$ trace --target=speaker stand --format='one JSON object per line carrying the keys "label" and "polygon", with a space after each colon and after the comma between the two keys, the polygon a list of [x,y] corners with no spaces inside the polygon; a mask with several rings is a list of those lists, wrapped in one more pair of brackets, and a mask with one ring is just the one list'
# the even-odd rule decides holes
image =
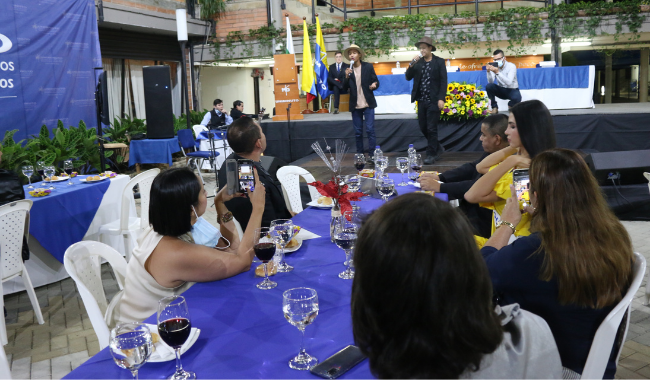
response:
{"label": "speaker stand", "polygon": [[[101,83],[98,81],[95,91],[96,116],[97,122],[97,138],[99,146],[100,164],[99,173],[103,173],[105,171],[106,163],[104,146],[103,141],[103,133],[101,119],[101,112],[108,112],[108,110],[102,110],[100,99],[100,92],[101,94],[100,84],[105,87],[108,83]],[[94,68],[94,70],[104,70],[100,67],[98,68]]]}

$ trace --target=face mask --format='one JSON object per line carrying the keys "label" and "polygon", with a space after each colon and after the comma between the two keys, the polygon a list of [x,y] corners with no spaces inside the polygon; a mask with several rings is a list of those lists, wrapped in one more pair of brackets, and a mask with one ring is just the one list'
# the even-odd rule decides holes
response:
{"label": "face mask", "polygon": [[503,65],[503,60],[499,60],[501,61],[498,61],[498,66],[500,69]]}
{"label": "face mask", "polygon": [[[207,221],[201,217],[197,216],[197,221],[192,227],[191,233],[195,243],[197,244],[206,246],[212,248],[216,247],[217,244],[222,236],[219,230]],[[196,216],[196,211],[193,209]],[[220,249],[227,248],[228,247],[224,247]]]}

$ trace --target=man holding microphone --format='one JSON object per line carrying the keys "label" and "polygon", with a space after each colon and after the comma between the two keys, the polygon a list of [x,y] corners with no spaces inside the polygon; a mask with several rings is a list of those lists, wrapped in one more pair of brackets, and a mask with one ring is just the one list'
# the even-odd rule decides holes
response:
{"label": "man holding microphone", "polygon": [[424,160],[424,164],[430,165],[440,158],[444,150],[438,139],[438,122],[444,105],[447,88],[447,73],[445,63],[443,59],[432,54],[436,50],[430,37],[423,37],[415,46],[420,50],[420,54],[415,57],[407,69],[405,75],[407,81],[414,80],[411,98],[412,103],[418,100],[418,119],[420,128],[428,143],[427,156]]}

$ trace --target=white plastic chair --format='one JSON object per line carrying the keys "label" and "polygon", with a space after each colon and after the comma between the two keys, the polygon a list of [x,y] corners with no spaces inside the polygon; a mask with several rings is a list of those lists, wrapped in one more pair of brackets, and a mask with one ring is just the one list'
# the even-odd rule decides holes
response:
{"label": "white plastic chair", "polygon": [[11,375],[10,366],[3,346],[0,346],[0,379],[11,379]]}
{"label": "white plastic chair", "polygon": [[[138,175],[129,181],[124,189],[122,194],[120,215],[119,219],[101,226],[98,234],[117,235],[122,235],[124,240],[124,248],[127,260],[131,258],[130,235],[138,236],[139,232],[148,226],[150,191],[153,180],[159,174],[160,170],[156,168],[144,172]],[[140,217],[129,217],[130,207],[133,198],[133,188],[137,185],[139,186],[140,200]]]}
{"label": "white plastic chair", "polygon": [[66,270],[75,282],[97,337],[101,350],[109,345],[110,329],[113,323],[113,311],[120,301],[123,290],[119,291],[109,303],[106,297],[102,283],[101,274],[101,267],[102,259],[106,260],[111,266],[113,270],[120,289],[123,289],[125,280],[127,263],[120,253],[104,243],[92,241],[83,241],[71,245],[66,251],[64,257],[64,265]]}
{"label": "white plastic chair", "polygon": [[[624,330],[619,350],[616,356],[616,364],[618,364],[619,357],[628,332],[630,313],[632,300],[639,288],[643,279],[646,268],[646,261],[644,257],[638,253],[634,253],[635,261],[633,265],[633,278],[630,286],[623,298],[606,317],[596,332],[589,353],[581,378],[586,379],[602,379],[604,375],[605,371],[619,327],[624,328]],[[626,315],[625,327],[620,326],[624,315]]]}
{"label": "white plastic chair", "polygon": [[194,125],[192,128],[194,132],[196,138],[197,137],[198,137],[200,133],[200,132],[204,131],[208,131],[208,129],[206,126],[200,125]]}
{"label": "white plastic chair", "polygon": [[644,176],[649,183],[649,189],[650,187],[650,173],[648,172],[644,172]]}
{"label": "white plastic chair", "polygon": [[[308,184],[315,181],[314,177],[306,169],[296,166],[287,165],[279,168],[276,175],[281,184],[284,197],[288,210],[297,213],[303,211],[299,182],[299,176],[303,177]],[[308,186],[312,201],[315,201],[319,199],[320,195],[315,187]]]}
{"label": "white plastic chair", "polygon": [[[25,232],[29,230],[27,223],[27,218],[33,203],[31,200],[21,200],[0,206],[0,258],[2,262],[0,288],[0,311],[4,305],[2,283],[17,276],[21,276],[26,290],[32,305],[39,324],[44,324],[43,316],[31,281],[25,266],[22,260],[22,251],[23,239]],[[5,318],[0,317],[0,340],[4,346],[8,342],[5,322]]]}

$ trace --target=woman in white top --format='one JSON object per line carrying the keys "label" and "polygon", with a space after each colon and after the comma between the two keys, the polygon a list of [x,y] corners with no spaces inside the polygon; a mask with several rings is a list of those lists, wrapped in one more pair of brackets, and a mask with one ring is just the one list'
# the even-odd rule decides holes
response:
{"label": "woman in white top", "polygon": [[156,312],[159,299],[167,296],[180,294],[196,282],[206,282],[224,279],[249,270],[254,256],[253,245],[254,230],[260,226],[265,204],[265,188],[259,181],[255,170],[255,190],[247,193],[253,207],[249,223],[243,237],[240,242],[232,216],[223,203],[237,196],[246,196],[242,194],[228,195],[225,187],[215,196],[215,204],[221,229],[221,233],[200,217],[207,209],[207,192],[199,178],[189,168],[177,168],[162,172],[154,179],[151,189],[149,215],[150,225],[141,235],[128,265],[124,292],[115,316],[117,322],[142,321]]}

